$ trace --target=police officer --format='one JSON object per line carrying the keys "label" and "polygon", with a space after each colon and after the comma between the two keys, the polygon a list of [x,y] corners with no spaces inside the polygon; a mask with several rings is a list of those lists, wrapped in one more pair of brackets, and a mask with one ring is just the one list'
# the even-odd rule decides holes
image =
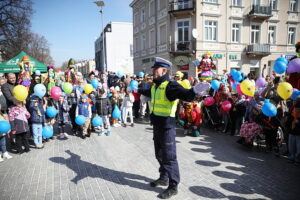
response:
{"label": "police officer", "polygon": [[176,127],[175,115],[178,103],[178,99],[185,101],[191,101],[195,98],[196,92],[201,93],[201,88],[197,85],[190,89],[185,89],[175,81],[170,80],[168,72],[171,66],[171,62],[156,56],[154,64],[152,67],[153,71],[153,83],[154,83],[150,89],[145,89],[141,88],[135,90],[146,96],[151,97],[151,103],[150,110],[151,116],[150,118],[153,125],[155,155],[160,165],[159,171],[160,177],[149,184],[153,187],[162,186],[168,186],[168,188],[160,194],[158,196],[159,198],[166,199],[178,193],[178,185],[180,181],[179,169],[177,160],[176,149],[176,143],[175,138],[176,134],[175,125]]}

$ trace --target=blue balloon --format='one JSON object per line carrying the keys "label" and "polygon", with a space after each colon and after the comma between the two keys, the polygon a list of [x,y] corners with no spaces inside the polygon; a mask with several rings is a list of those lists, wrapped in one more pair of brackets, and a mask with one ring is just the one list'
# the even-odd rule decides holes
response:
{"label": "blue balloon", "polygon": [[269,99],[267,99],[264,101],[264,105],[262,106],[262,110],[263,114],[269,117],[273,117],[277,115],[277,109],[275,105],[271,103],[270,103]]}
{"label": "blue balloon", "polygon": [[278,61],[283,62],[285,62],[283,63],[288,64],[288,60],[287,59],[283,57],[278,57],[280,58],[277,58],[275,62],[280,62]]}
{"label": "blue balloon", "polygon": [[130,88],[132,91],[136,88],[138,88],[138,82],[136,80],[132,80],[130,83]]}
{"label": "blue balloon", "polygon": [[231,76],[234,76],[236,74],[237,70],[235,69],[231,69],[231,73],[230,71]]}
{"label": "blue balloon", "polygon": [[91,80],[91,85],[94,86],[92,87],[96,89],[97,87],[98,89],[99,81],[95,78]]}
{"label": "blue balloon", "polygon": [[144,72],[139,72],[138,75],[140,78],[143,77],[144,77]]}
{"label": "blue balloon", "polygon": [[85,124],[86,119],[85,118],[83,115],[78,115],[75,119],[75,123],[80,126],[84,124]]}
{"label": "blue balloon", "polygon": [[123,73],[122,71],[118,71],[117,74],[118,77],[121,78],[122,78],[124,74]]}
{"label": "blue balloon", "polygon": [[94,117],[92,121],[93,125],[93,126],[98,127],[98,126],[102,126],[103,122],[102,118],[99,116],[95,116],[97,117]]}
{"label": "blue balloon", "polygon": [[8,132],[11,128],[10,123],[6,121],[2,120],[4,121],[0,121],[0,134],[3,134]]}
{"label": "blue balloon", "polygon": [[45,86],[43,85],[45,84],[36,84],[34,87],[34,94],[40,98],[44,97],[44,95],[46,94],[46,90],[47,91]]}
{"label": "blue balloon", "polygon": [[115,106],[113,111],[112,115],[114,119],[119,119],[121,115],[121,112],[119,108],[117,107],[119,106]]}
{"label": "blue balloon", "polygon": [[53,136],[53,128],[50,126],[44,126],[42,130],[42,136],[45,138],[49,138]]}
{"label": "blue balloon", "polygon": [[112,97],[112,93],[108,93],[107,95],[108,99],[110,97]]}
{"label": "blue balloon", "polygon": [[51,118],[54,118],[57,114],[58,113],[56,109],[53,107],[48,107],[46,110],[46,115]]}
{"label": "blue balloon", "polygon": [[276,61],[274,65],[274,71],[278,74],[283,74],[286,70],[287,66],[288,65],[281,61]]}
{"label": "blue balloon", "polygon": [[214,80],[211,82],[211,86],[214,90],[218,90],[220,87],[220,82],[218,80]]}
{"label": "blue balloon", "polygon": [[296,89],[295,88],[291,96],[292,101],[293,100],[295,100],[297,96],[300,96],[300,91]]}
{"label": "blue balloon", "polygon": [[239,82],[243,79],[242,74],[240,71],[236,71],[236,72],[232,77],[235,81]]}

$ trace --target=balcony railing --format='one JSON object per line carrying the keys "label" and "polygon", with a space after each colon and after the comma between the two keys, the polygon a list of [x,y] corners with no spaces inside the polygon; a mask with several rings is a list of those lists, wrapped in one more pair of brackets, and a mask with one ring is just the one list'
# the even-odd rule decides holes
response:
{"label": "balcony railing", "polygon": [[194,0],[181,0],[177,1],[173,1],[169,3],[169,12],[183,11],[188,10],[194,10],[195,6],[194,4]]}
{"label": "balcony railing", "polygon": [[179,41],[175,42],[171,42],[170,47],[170,51],[172,52],[185,53],[183,52],[189,53],[193,52],[195,49],[195,42],[191,41]]}
{"label": "balcony railing", "polygon": [[257,5],[253,5],[251,11],[249,12],[249,16],[252,18],[257,18],[266,19],[272,17],[272,10],[270,6],[263,6]]}
{"label": "balcony railing", "polygon": [[271,54],[270,49],[270,45],[268,44],[252,44],[247,46],[247,50],[246,50],[248,55],[259,55],[263,56],[265,55],[269,55]]}

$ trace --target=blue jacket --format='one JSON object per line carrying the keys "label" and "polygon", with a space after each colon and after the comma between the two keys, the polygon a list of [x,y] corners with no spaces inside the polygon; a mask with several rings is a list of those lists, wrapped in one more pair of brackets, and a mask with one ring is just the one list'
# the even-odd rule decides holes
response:
{"label": "blue jacket", "polygon": [[[38,97],[34,95],[30,98],[30,100],[29,109],[31,117],[30,118],[30,122],[33,123],[37,123],[42,124],[40,123],[45,123],[45,111],[43,105],[43,100]],[[35,106],[36,101],[38,104],[38,106]]]}
{"label": "blue jacket", "polygon": [[89,117],[89,113],[90,115],[89,110],[89,106],[90,106],[88,102],[84,102],[86,103],[79,103],[78,106],[78,115],[82,115],[86,117]]}

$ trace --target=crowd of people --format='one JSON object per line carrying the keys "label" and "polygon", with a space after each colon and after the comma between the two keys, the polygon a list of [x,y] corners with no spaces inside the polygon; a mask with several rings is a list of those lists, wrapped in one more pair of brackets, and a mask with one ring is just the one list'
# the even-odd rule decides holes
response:
{"label": "crowd of people", "polygon": [[[151,123],[150,117],[151,113],[151,98],[138,93],[138,88],[145,90],[151,88],[153,84],[153,75],[141,73],[134,75],[110,72],[106,73],[93,70],[85,79],[80,73],[76,73],[72,60],[67,71],[56,73],[54,67],[49,65],[47,74],[42,74],[37,71],[31,75],[29,86],[27,83],[28,95],[25,101],[20,101],[15,98],[13,91],[14,87],[23,82],[13,73],[8,73],[0,79],[1,91],[0,95],[1,109],[0,120],[9,121],[11,126],[10,131],[0,135],[0,142],[2,153],[1,161],[12,158],[6,151],[15,151],[20,154],[30,151],[30,137],[36,149],[44,148],[44,143],[57,137],[67,139],[69,135],[65,126],[71,126],[73,134],[79,136],[83,139],[90,136],[92,132],[96,132],[99,136],[104,134],[108,136],[111,134],[111,127],[121,127],[133,126],[137,122]],[[254,143],[265,141],[266,151],[273,151],[275,155],[279,155],[280,146],[284,141],[287,145],[286,150],[291,161],[299,164],[300,160],[300,94],[295,90],[291,98],[283,99],[278,93],[278,85],[283,81],[288,80],[287,76],[273,74],[260,79],[263,83],[262,87],[257,87],[253,96],[244,95],[237,86],[245,80],[255,83],[258,79],[251,73],[247,76],[243,76],[239,81],[235,81],[231,72],[224,71],[222,75],[212,75],[211,79],[200,77],[187,77],[179,71],[170,78],[187,89],[191,89],[198,83],[203,83],[202,92],[198,92],[193,102],[180,101],[178,105],[175,118],[178,126],[184,128],[184,134],[190,134],[194,136],[201,136],[201,127],[211,127],[217,131],[240,136],[239,143],[252,147]],[[265,98],[276,107],[276,115],[268,116],[261,110],[266,103]],[[58,127],[57,131],[50,138],[44,138],[42,133],[45,126],[53,127],[54,125]],[[42,98],[34,92],[37,84],[44,84],[47,92]],[[53,98],[50,91],[54,87],[58,87],[63,91],[58,98]],[[97,87],[86,93],[85,86],[93,83],[93,80],[97,80]],[[101,119],[101,126],[95,126],[93,119],[98,115]],[[50,107],[58,111],[54,116],[47,114]],[[76,118],[80,115],[85,117],[84,123],[78,123]],[[66,92],[65,83],[72,84],[71,91]],[[135,89],[131,85],[133,80],[139,83]],[[117,116],[113,114],[115,110],[121,114]],[[216,88],[214,81],[220,83]]]}

